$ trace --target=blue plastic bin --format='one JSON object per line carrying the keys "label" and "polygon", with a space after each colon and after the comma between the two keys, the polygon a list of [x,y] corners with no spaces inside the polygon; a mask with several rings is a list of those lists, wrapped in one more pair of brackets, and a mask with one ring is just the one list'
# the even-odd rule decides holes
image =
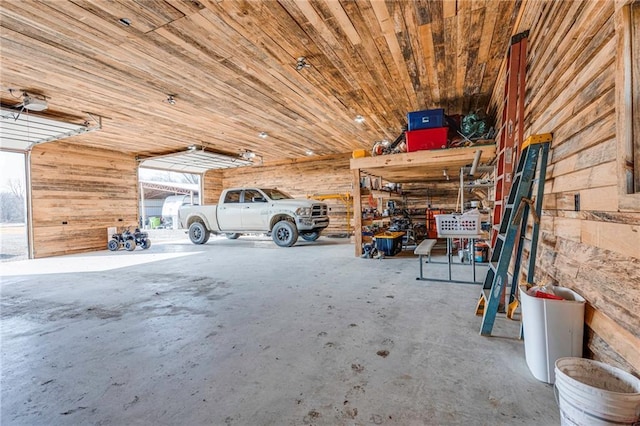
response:
{"label": "blue plastic bin", "polygon": [[425,110],[410,112],[408,114],[408,130],[411,131],[415,130],[437,128],[446,126],[444,109],[433,109],[429,110]]}

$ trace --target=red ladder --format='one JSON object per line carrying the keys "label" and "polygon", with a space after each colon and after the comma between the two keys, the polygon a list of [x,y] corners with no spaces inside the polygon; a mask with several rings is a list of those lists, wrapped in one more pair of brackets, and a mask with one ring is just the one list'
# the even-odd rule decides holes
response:
{"label": "red ladder", "polygon": [[511,188],[514,164],[517,164],[519,155],[518,148],[523,143],[524,123],[524,110],[527,40],[529,30],[512,37],[507,59],[506,83],[504,93],[504,107],[502,113],[502,119],[497,152],[497,169],[495,175],[491,238],[491,251],[495,250],[498,232],[504,211],[506,200]]}

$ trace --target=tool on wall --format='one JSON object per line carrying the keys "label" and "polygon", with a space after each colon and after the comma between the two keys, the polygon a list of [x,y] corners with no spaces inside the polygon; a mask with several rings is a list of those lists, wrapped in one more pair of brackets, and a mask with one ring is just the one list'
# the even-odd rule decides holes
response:
{"label": "tool on wall", "polygon": [[[515,302],[515,293],[517,286],[528,219],[530,211],[535,219],[532,233],[527,278],[529,284],[533,282],[542,204],[547,163],[552,134],[541,134],[528,137],[521,147],[522,154],[513,178],[513,183],[506,203],[503,217],[498,229],[495,248],[492,252],[488,270],[483,286],[483,292],[478,303],[476,310],[477,315],[483,314],[483,319],[480,334],[487,336],[491,334],[500,302],[501,296],[508,283],[508,271],[513,253],[516,252],[510,295],[510,303]],[[532,196],[533,186],[537,179],[537,188],[535,202]],[[508,310],[512,313],[515,308],[515,304],[511,304]]]}

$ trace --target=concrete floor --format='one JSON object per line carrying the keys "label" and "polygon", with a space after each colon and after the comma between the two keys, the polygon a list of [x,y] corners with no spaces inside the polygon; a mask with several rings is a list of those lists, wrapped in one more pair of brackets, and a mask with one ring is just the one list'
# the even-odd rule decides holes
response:
{"label": "concrete floor", "polygon": [[[170,243],[154,242],[151,249],[87,254],[1,264],[2,328],[1,425],[372,425],[551,425],[560,423],[552,387],[534,380],[525,363],[523,343],[517,339],[519,324],[499,317],[491,339],[478,334],[481,319],[473,315],[479,286],[415,281],[419,264],[413,255],[367,261],[353,256],[353,246],[345,240],[322,238],[315,243],[300,242],[292,248],[277,248],[269,239],[244,237],[238,240],[214,239],[204,246],[194,246],[184,239]],[[445,274],[445,266],[426,265],[429,273]]]}

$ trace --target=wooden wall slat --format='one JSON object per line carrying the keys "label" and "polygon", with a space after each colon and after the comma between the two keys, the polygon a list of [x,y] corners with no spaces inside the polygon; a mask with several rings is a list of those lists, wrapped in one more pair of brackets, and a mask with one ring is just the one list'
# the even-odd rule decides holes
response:
{"label": "wooden wall slat", "polygon": [[[592,358],[604,360],[636,374],[640,371],[640,360],[636,352],[630,351],[626,341],[638,342],[640,335],[640,246],[640,211],[620,212],[618,206],[618,145],[616,129],[616,62],[617,30],[614,25],[614,2],[526,2],[521,22],[514,32],[530,30],[527,81],[525,135],[551,131],[554,136],[544,196],[541,230],[535,274],[535,283],[549,282],[569,287],[583,296],[593,308],[586,319],[588,326],[587,344]],[[497,87],[492,97],[492,108],[500,110],[501,94]],[[530,243],[525,246],[524,258],[529,260]]]}
{"label": "wooden wall slat", "polygon": [[137,164],[134,156],[118,152],[73,145],[61,142],[38,145],[32,150],[31,161],[31,175],[32,189],[34,252],[35,258],[106,249],[108,227],[138,226],[138,199]]}

